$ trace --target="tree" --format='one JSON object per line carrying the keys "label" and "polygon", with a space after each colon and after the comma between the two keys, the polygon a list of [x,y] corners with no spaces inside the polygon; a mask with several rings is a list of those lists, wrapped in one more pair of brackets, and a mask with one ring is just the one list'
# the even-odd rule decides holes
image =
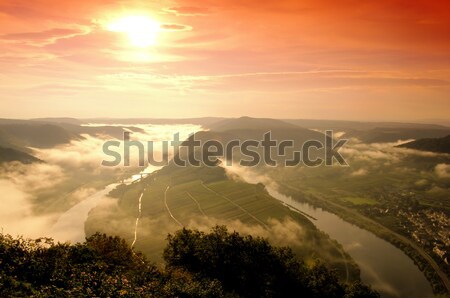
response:
{"label": "tree", "polygon": [[229,233],[225,226],[217,226],[208,234],[195,230],[183,229],[168,237],[168,243],[164,252],[164,260],[166,261],[168,270],[184,270],[192,273],[200,278],[218,280],[222,285],[225,292],[235,294],[241,297],[360,297],[359,292],[374,295],[366,297],[377,297],[377,294],[368,287],[361,284],[353,285],[349,287],[339,282],[335,272],[329,270],[322,263],[318,262],[311,267],[307,267],[304,262],[297,260],[289,248],[285,247],[280,248],[271,246],[267,240],[259,237],[243,236],[236,232]]}
{"label": "tree", "polygon": [[215,227],[209,234],[193,230],[183,229],[168,237],[168,243],[163,255],[167,265],[164,269],[158,268],[139,253],[132,250],[125,240],[101,234],[96,234],[77,244],[55,243],[50,239],[27,240],[22,238],[14,239],[10,236],[0,234],[0,297],[247,297],[337,297],[341,298],[378,297],[371,289],[360,283],[345,285],[339,282],[334,272],[327,269],[325,265],[319,262],[310,267],[295,257],[289,247],[272,247],[267,240],[259,237],[243,236],[235,232],[229,233],[225,227]]}

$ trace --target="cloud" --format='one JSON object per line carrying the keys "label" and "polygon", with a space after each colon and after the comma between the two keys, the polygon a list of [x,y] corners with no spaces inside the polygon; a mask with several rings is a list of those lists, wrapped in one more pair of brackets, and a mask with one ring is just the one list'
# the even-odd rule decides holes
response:
{"label": "cloud", "polygon": [[3,164],[0,168],[0,179],[5,179],[10,181],[20,189],[25,190],[30,193],[50,188],[59,183],[63,182],[66,178],[64,170],[60,166],[44,163],[35,163],[27,165],[17,162],[10,162],[12,163]]}
{"label": "cloud", "polygon": [[192,27],[186,25],[176,24],[162,24],[161,27],[163,30],[172,31],[188,31],[192,30]]}
{"label": "cloud", "polygon": [[[173,87],[172,80],[160,88],[148,85],[152,81],[138,85],[117,84],[113,81],[104,82],[110,87],[102,92],[88,88],[74,98],[51,96],[46,92],[34,94],[34,98],[47,107],[46,113],[57,116],[62,113],[79,117],[90,117],[93,110],[103,109],[107,115],[120,117],[124,110],[131,116],[143,116],[151,105],[151,113],[160,117],[182,117],[188,108],[196,116],[220,113],[224,116],[236,116],[236,105],[252,110],[255,116],[322,118],[326,117],[374,120],[378,118],[402,120],[424,118],[448,118],[448,62],[450,61],[448,31],[449,10],[446,1],[415,1],[406,6],[397,1],[372,1],[368,3],[350,0],[337,4],[332,1],[286,1],[204,1],[178,0],[170,4],[151,1],[109,1],[3,0],[0,4],[0,33],[7,38],[17,38],[22,41],[3,40],[0,68],[9,78],[3,89],[2,111],[12,117],[36,117],[37,110],[30,108],[27,85],[38,81],[55,82],[65,86],[79,86],[82,79],[95,86],[97,77],[113,73],[152,68],[159,75],[209,76],[209,81],[192,80],[193,84]],[[156,46],[139,52],[131,49],[121,34],[107,32],[96,26],[95,20],[105,20],[134,12],[154,12],[157,20],[171,25],[186,22],[196,30],[184,31],[187,27],[172,28],[177,30],[162,32]],[[280,73],[343,68],[351,70],[364,70],[375,74],[353,76],[349,75],[329,76],[274,75]],[[89,34],[65,38],[70,32],[61,32],[78,28],[93,29]],[[36,39],[39,44],[46,43],[46,47],[38,47],[24,43],[25,38]],[[239,76],[248,72],[253,74],[275,73],[271,75]],[[126,94],[134,104],[121,100]],[[272,103],[275,96],[279,98],[278,104]],[[202,17],[183,17],[195,14]],[[86,103],[86,98],[96,99]],[[166,8],[166,13],[157,13]],[[233,78],[223,76],[233,74]]]}
{"label": "cloud", "polygon": [[[121,169],[117,167],[102,167],[100,162],[107,157],[102,150],[103,143],[113,137],[84,135],[83,139],[73,141],[69,144],[47,149],[34,149],[34,155],[45,161],[44,163],[36,163],[27,165],[17,162],[5,163],[0,166],[0,188],[4,195],[1,199],[0,224],[6,233],[17,234],[22,234],[28,237],[52,236],[61,241],[76,239],[81,241],[84,231],[83,218],[97,201],[86,201],[96,196],[106,196],[97,189],[105,177],[110,180],[118,176]],[[171,141],[175,133],[179,133],[181,140],[186,139],[189,134],[201,129],[199,125],[131,125],[111,124],[110,126],[128,127],[132,126],[142,129],[132,133],[132,140],[141,141],[147,148],[147,141],[154,141],[155,159],[159,161],[162,149],[161,141]],[[138,154],[132,151],[131,156],[131,165],[137,165]],[[101,204],[107,209],[115,208],[110,199]],[[62,217],[68,220],[59,225],[53,226]],[[150,167],[146,170],[153,170],[158,167]],[[91,184],[90,177],[96,182]],[[72,227],[71,222],[76,223]]]}
{"label": "cloud", "polygon": [[[388,88],[392,87],[399,88],[417,86],[427,87],[438,86],[446,86],[450,85],[449,81],[424,78],[413,79],[401,77],[393,77],[385,78],[390,74],[380,73],[370,73],[347,70],[305,70],[307,71],[277,72],[259,72],[227,73],[206,75],[182,74],[163,74],[152,72],[130,72],[114,73],[106,75],[102,75],[101,78],[111,78],[120,77],[137,83],[146,85],[158,83],[158,84],[168,86],[178,85],[190,91],[198,90],[212,92],[250,92],[254,91],[261,92],[281,92],[286,93],[293,92],[301,88],[303,91],[320,89],[325,90],[331,88],[354,88],[377,87]],[[180,50],[172,53],[181,57],[186,55],[185,49],[178,49]],[[180,30],[186,30],[181,27]],[[184,64],[180,60],[179,63]]]}
{"label": "cloud", "polygon": [[174,14],[178,16],[199,16],[208,14],[210,12],[208,8],[204,7],[184,6],[179,6],[177,7],[172,7],[163,9],[163,11],[169,12]]}
{"label": "cloud", "polygon": [[97,189],[90,187],[81,187],[69,194],[70,198],[68,198],[70,202],[74,205],[82,201],[88,197],[92,195],[98,191]]}
{"label": "cloud", "polygon": [[68,145],[50,149],[36,149],[34,154],[41,157],[46,162],[42,163],[24,164],[17,162],[4,163],[0,167],[0,188],[3,194],[1,199],[0,226],[4,228],[4,232],[14,235],[23,235],[27,237],[39,237],[43,236],[54,237],[58,240],[63,239],[60,234],[68,231],[53,234],[52,227],[58,218],[62,207],[68,208],[84,200],[96,191],[90,187],[79,187],[73,190],[66,186],[71,185],[82,168],[90,169],[89,174],[99,171],[99,162],[96,158],[101,158],[98,147],[102,140],[87,136],[85,140],[75,141]]}
{"label": "cloud", "polygon": [[428,185],[429,183],[427,179],[421,179],[417,180],[414,184],[419,187],[424,187]]}
{"label": "cloud", "polygon": [[227,175],[230,179],[238,181],[243,181],[247,183],[253,184],[262,183],[267,187],[277,189],[278,185],[274,182],[272,178],[265,174],[261,174],[257,172],[253,169],[249,167],[246,167],[235,164],[231,165],[227,165],[227,161],[222,161],[220,165],[224,168]]}
{"label": "cloud", "polygon": [[[280,246],[300,246],[305,244],[305,231],[299,223],[288,217],[281,220],[275,219],[269,219],[266,228],[256,224],[246,224],[239,220],[225,220],[204,216],[202,217],[192,218],[187,225],[188,228],[197,229],[204,232],[209,232],[211,228],[217,225],[225,225],[229,231],[235,231],[245,235],[250,235],[256,237],[260,237],[268,239],[273,244]],[[179,229],[179,226],[176,226],[175,229]]]}
{"label": "cloud", "polygon": [[69,96],[78,94],[82,92],[91,91],[96,91],[105,90],[105,88],[99,85],[97,86],[92,85],[74,84],[56,84],[43,84],[24,89],[24,92],[28,92],[31,94],[29,95],[38,93],[41,94],[52,95],[60,97],[63,96]]}
{"label": "cloud", "polygon": [[355,249],[360,249],[362,246],[363,245],[359,242],[355,242],[357,241],[350,243],[344,246],[344,249],[347,251],[351,251]]}
{"label": "cloud", "polygon": [[42,31],[33,32],[29,32],[13,33],[0,35],[0,40],[5,40],[15,42],[21,42],[36,45],[41,45],[50,44],[55,42],[60,39],[70,38],[75,36],[88,34],[86,33],[90,32],[85,29],[59,28],[55,28]]}
{"label": "cloud", "polygon": [[450,165],[448,164],[443,164],[445,163],[436,165],[435,170],[435,172],[438,177],[442,179],[446,179],[450,178]]}
{"label": "cloud", "polygon": [[102,161],[105,156],[102,150],[102,146],[105,141],[104,139],[87,135],[82,135],[84,139],[80,140],[73,140],[70,144],[58,146],[50,149],[42,149],[34,148],[35,154],[37,157],[51,164],[58,165],[67,169],[71,169],[76,170],[82,168],[87,169],[91,169],[94,171],[98,171]]}
{"label": "cloud", "polygon": [[367,175],[368,171],[365,169],[359,169],[357,170],[352,172],[351,175],[352,176],[363,176]]}
{"label": "cloud", "polygon": [[[282,246],[306,246],[307,242],[304,229],[297,222],[292,219],[287,217],[281,220],[275,219],[269,219],[266,227],[256,224],[247,224],[237,219],[233,220],[228,220],[206,216],[198,216],[190,218],[185,227],[192,229],[196,229],[205,232],[209,232],[211,228],[217,225],[225,225],[230,232],[235,231],[245,235],[251,235],[255,237],[262,237],[268,239],[272,244]],[[100,232],[123,237],[131,242],[134,237],[135,222],[136,218],[127,213],[117,205],[117,200],[113,199],[107,199],[97,206],[90,215],[86,226],[90,229],[88,233]],[[164,214],[159,215],[147,216],[140,217],[137,233],[136,249],[151,252],[153,258],[158,258],[162,251],[168,234],[173,234],[181,228],[173,219]]]}
{"label": "cloud", "polygon": [[397,147],[398,145],[412,141],[413,140],[400,140],[396,142],[376,143],[366,144],[368,143],[363,143],[356,139],[352,139],[343,147],[339,151],[347,160],[354,161],[364,161],[368,167],[368,165],[377,164],[384,161],[388,163],[398,163],[410,156],[431,157],[445,157],[447,154],[429,152]]}
{"label": "cloud", "polygon": [[117,200],[109,198],[108,193],[117,185],[108,185],[104,190],[82,189],[73,194],[73,197],[77,195],[82,196],[80,202],[57,218],[58,219],[52,226],[48,233],[58,241],[82,242],[85,237],[85,223],[91,210],[97,206],[103,209],[107,209],[111,206],[117,206]]}
{"label": "cloud", "polygon": [[47,235],[48,230],[54,217],[47,215],[38,215],[34,213],[34,209],[31,203],[31,195],[23,190],[21,186],[15,183],[15,181],[0,178],[0,188],[2,192],[0,215],[0,228],[3,233],[7,233],[13,235],[22,235],[26,237],[41,237]]}

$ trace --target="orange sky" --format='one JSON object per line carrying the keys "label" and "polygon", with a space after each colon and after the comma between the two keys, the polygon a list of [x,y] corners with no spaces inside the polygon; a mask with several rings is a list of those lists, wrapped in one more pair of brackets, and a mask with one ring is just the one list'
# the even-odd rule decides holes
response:
{"label": "orange sky", "polygon": [[[0,0],[0,117],[18,118],[57,116],[86,117],[180,117],[249,115],[259,117],[410,121],[428,119],[450,120],[450,1],[324,0],[235,0],[209,1],[197,0],[151,1],[117,1],[101,0],[77,1],[33,0]],[[123,17],[145,15],[159,23],[160,28],[154,45],[143,48],[133,46],[125,33],[108,31],[108,24]]]}

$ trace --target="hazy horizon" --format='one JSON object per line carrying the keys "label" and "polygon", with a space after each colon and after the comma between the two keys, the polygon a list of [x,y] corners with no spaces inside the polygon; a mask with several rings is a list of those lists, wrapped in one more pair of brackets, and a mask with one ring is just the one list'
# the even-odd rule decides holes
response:
{"label": "hazy horizon", "polygon": [[118,117],[105,116],[87,117],[81,117],[60,115],[62,116],[49,116],[27,117],[4,117],[0,116],[0,119],[17,120],[61,119],[91,120],[106,119],[114,120],[129,119],[168,120],[186,120],[191,119],[214,118],[234,119],[243,117],[275,119],[280,120],[289,120],[334,121],[339,121],[377,123],[401,123],[424,124],[447,126],[450,127],[450,120],[444,118],[440,119],[416,119],[412,120],[390,119],[374,119],[372,120],[355,118],[355,119],[317,118],[279,118],[267,116],[256,117],[249,115],[224,116],[216,115],[203,116],[183,117],[152,117],[148,116],[142,117],[128,117],[124,116]]}

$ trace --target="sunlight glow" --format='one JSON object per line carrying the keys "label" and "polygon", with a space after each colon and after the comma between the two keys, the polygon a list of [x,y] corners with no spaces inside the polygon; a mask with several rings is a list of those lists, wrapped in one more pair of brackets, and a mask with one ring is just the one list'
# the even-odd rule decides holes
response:
{"label": "sunlight glow", "polygon": [[118,19],[108,24],[107,28],[109,31],[125,33],[128,37],[131,45],[136,47],[143,48],[155,45],[157,36],[160,29],[160,24],[156,21],[147,16],[127,16]]}

